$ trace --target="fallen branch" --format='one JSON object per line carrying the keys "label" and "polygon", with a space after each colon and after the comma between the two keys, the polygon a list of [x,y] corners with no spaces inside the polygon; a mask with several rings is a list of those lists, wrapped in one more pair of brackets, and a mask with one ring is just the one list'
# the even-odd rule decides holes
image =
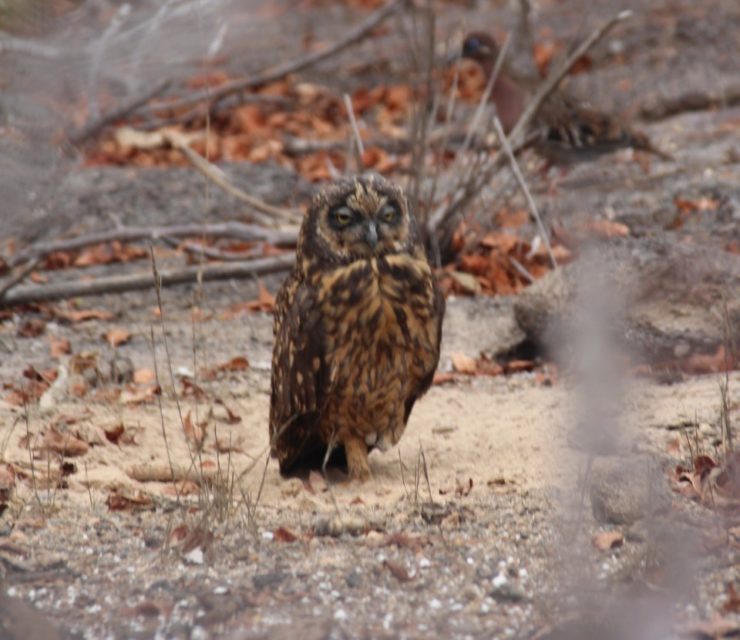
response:
{"label": "fallen branch", "polygon": [[62,58],[64,54],[60,49],[33,41],[14,37],[4,33],[0,38],[0,54],[5,53],[19,53],[48,60],[54,60]]}
{"label": "fallen branch", "polygon": [[225,191],[240,201],[260,212],[267,214],[273,218],[259,216],[261,224],[274,224],[276,218],[295,224],[301,219],[298,211],[280,208],[269,204],[256,197],[249,194],[232,184],[221,169],[193,150],[181,136],[173,135],[167,135],[168,139],[173,146],[182,152],[199,172]]}
{"label": "fallen branch", "polygon": [[535,220],[541,236],[546,247],[553,269],[556,269],[558,265],[553,253],[549,239],[549,235],[545,227],[533,198],[520,169],[508,140],[505,134],[498,116],[494,116],[493,123],[502,146],[504,153],[508,159],[513,173],[525,197],[531,214]]}
{"label": "fallen branch", "polygon": [[[0,300],[0,307],[85,296],[106,294],[149,289],[155,286],[151,272],[131,275],[102,277],[92,281],[81,281],[63,282],[45,285],[20,287],[6,292]],[[286,254],[239,263],[195,265],[188,267],[163,271],[159,272],[161,286],[237,278],[246,278],[288,270],[294,264],[294,254]]]}
{"label": "fallen branch", "polygon": [[736,84],[719,88],[715,87],[708,91],[690,89],[676,96],[655,100],[641,108],[640,115],[644,118],[650,120],[660,120],[684,112],[700,111],[720,107],[730,107],[740,102],[740,84]]}
{"label": "fallen branch", "polygon": [[197,468],[166,464],[153,462],[139,465],[135,465],[126,470],[127,475],[134,480],[141,482],[158,482],[162,483],[171,482],[189,481],[199,485],[211,482],[217,477],[218,469]]}
{"label": "fallen branch", "polygon": [[199,92],[167,106],[170,109],[177,109],[204,101],[212,104],[217,103],[226,97],[245,90],[257,87],[279,80],[292,73],[299,72],[328,58],[359,42],[370,34],[370,32],[395,12],[398,7],[404,4],[409,0],[391,0],[374,12],[356,27],[348,31],[345,36],[333,44],[318,51],[294,60],[289,61],[279,65],[272,69],[243,80],[233,81],[220,86]]}
{"label": "fallen branch", "polygon": [[79,130],[70,135],[69,140],[73,145],[78,145],[90,138],[95,136],[103,129],[110,124],[125,117],[155,97],[167,90],[172,83],[170,79],[158,84],[153,88],[133,97],[124,103],[102,115],[97,119],[85,125]]}
{"label": "fallen branch", "polygon": [[128,242],[145,240],[156,241],[164,237],[222,237],[233,238],[245,241],[265,242],[276,246],[290,247],[295,245],[298,235],[298,228],[276,230],[238,222],[229,222],[209,225],[189,224],[159,227],[126,227],[60,240],[39,243],[30,247],[6,260],[11,268],[30,260],[44,257],[53,253],[78,250],[90,246],[113,241]]}
{"label": "fallen branch", "polygon": [[8,280],[0,285],[0,301],[6,293],[11,289],[15,287],[19,284],[34,271],[40,262],[40,258],[36,258],[17,272],[9,277]]}
{"label": "fallen branch", "polygon": [[213,247],[207,246],[201,243],[188,241],[180,242],[174,238],[165,236],[161,238],[165,243],[173,248],[182,250],[193,255],[200,257],[227,262],[234,262],[254,259],[262,255],[264,248],[262,244],[248,251],[238,252],[221,251]]}

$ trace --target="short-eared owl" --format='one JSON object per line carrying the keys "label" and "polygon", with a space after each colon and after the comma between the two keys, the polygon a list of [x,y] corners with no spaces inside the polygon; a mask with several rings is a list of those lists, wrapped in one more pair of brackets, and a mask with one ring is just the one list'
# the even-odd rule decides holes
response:
{"label": "short-eared owl", "polygon": [[321,466],[328,449],[345,455],[350,478],[369,478],[368,452],[375,447],[383,450],[399,441],[416,400],[430,388],[439,357],[444,300],[426,258],[415,219],[400,188],[375,175],[339,181],[322,190],[313,201],[299,234],[296,265],[278,293],[274,322],[270,420],[271,447],[284,475],[299,467]]}

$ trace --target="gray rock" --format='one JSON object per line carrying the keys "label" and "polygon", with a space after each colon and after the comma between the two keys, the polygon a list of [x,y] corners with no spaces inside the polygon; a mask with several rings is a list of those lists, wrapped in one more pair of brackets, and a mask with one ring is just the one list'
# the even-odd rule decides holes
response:
{"label": "gray rock", "polygon": [[654,463],[646,456],[630,458],[624,457],[610,457],[598,458],[594,461],[590,476],[589,492],[593,514],[596,520],[602,523],[630,525],[648,515],[667,510],[672,502],[664,477],[655,469]]}
{"label": "gray rock", "polygon": [[605,278],[610,297],[620,302],[624,310],[622,317],[611,318],[610,332],[635,353],[650,361],[673,361],[678,347],[680,353],[712,353],[727,339],[723,334],[723,316],[726,308],[728,325],[735,330],[730,339],[740,341],[740,261],[730,253],[653,238],[623,238],[601,243],[589,262],[578,261],[552,272],[535,283],[519,296],[514,305],[514,312],[518,324],[530,340],[545,345],[560,345],[572,335],[584,311],[585,300],[578,305],[578,293],[598,274]]}

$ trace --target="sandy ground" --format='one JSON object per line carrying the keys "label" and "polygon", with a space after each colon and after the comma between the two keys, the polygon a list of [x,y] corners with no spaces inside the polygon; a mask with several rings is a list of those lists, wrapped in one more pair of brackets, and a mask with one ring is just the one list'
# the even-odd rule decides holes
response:
{"label": "sandy ground", "polygon": [[[414,412],[398,449],[370,455],[373,479],[365,484],[351,483],[333,471],[328,486],[321,477],[282,480],[273,460],[265,467],[269,378],[270,317],[251,313],[230,322],[206,321],[202,326],[227,354],[235,336],[251,336],[244,351],[253,366],[204,383],[205,398],[179,397],[180,408],[165,383],[161,416],[156,398],[137,406],[126,402],[131,393],[109,401],[74,400],[63,394],[48,410],[30,409],[27,424],[23,410],[5,405],[0,413],[4,461],[38,481],[19,481],[3,521],[6,527],[0,546],[10,595],[31,601],[74,637],[153,637],[277,637],[308,625],[312,637],[481,636],[521,637],[548,631],[575,602],[581,611],[593,582],[603,605],[628,573],[634,576],[649,545],[637,538],[606,554],[593,548],[590,536],[601,531],[630,532],[630,527],[605,526],[592,519],[588,503],[575,498],[587,461],[570,429],[578,402],[566,375],[549,387],[535,373],[467,378],[433,387]],[[627,389],[622,405],[622,454],[645,450],[678,460],[688,452],[670,450],[681,425],[716,424],[719,405],[718,376],[702,376],[669,386],[643,380]],[[200,456],[205,475],[216,479],[209,489],[181,483],[179,499],[169,482],[141,482],[131,475],[186,466],[191,459],[180,413],[196,424],[212,410]],[[41,443],[43,432],[63,415],[66,424],[57,428],[94,444],[85,455],[65,458],[72,466],[63,489],[46,486],[45,478],[58,467],[58,458],[37,454],[32,467],[25,441]],[[703,596],[682,614],[687,619],[709,614],[724,597],[724,581],[736,579],[736,564],[712,561],[691,584],[704,585]],[[451,301],[441,368],[467,337],[473,356],[480,338],[469,332],[470,301]],[[118,350],[139,364],[153,361],[143,332]],[[170,340],[193,332],[188,315],[173,309],[166,324]],[[192,347],[180,343],[172,357],[173,371],[192,370]],[[108,509],[110,495],[152,498],[123,512]],[[476,316],[481,327],[500,321],[499,311],[482,301]],[[121,423],[133,443],[108,443],[103,432]],[[94,320],[87,333],[98,341],[108,325]],[[214,436],[234,450],[216,454]],[[157,369],[169,370],[160,342]],[[655,614],[666,624],[676,621],[658,606]],[[225,405],[242,420],[230,425]],[[49,347],[44,337],[37,339],[37,354]],[[732,374],[731,387],[740,386],[740,375]],[[692,598],[681,592],[672,605]],[[210,354],[211,361],[223,361],[222,353]],[[714,516],[703,508],[702,522]],[[16,605],[5,609],[20,617]]]}

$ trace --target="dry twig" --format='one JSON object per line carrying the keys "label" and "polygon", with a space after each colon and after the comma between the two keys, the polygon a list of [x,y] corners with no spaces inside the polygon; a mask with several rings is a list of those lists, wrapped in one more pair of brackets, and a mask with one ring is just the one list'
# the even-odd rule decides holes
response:
{"label": "dry twig", "polygon": [[188,224],[158,227],[123,227],[112,230],[83,235],[61,240],[42,242],[29,247],[6,260],[7,264],[12,268],[32,259],[42,258],[56,252],[74,251],[93,245],[115,241],[128,242],[147,240],[156,241],[161,238],[196,237],[232,238],[246,241],[263,242],[282,247],[291,247],[295,245],[298,235],[298,228],[274,229],[267,229],[259,226],[237,222],[228,222],[208,225],[198,224]]}
{"label": "dry twig", "polygon": [[351,98],[346,92],[343,97],[345,107],[352,130],[353,136],[350,142],[350,147],[353,152],[357,173],[362,172],[363,166],[362,157],[364,153],[364,147],[360,133],[358,124],[355,116]]}
{"label": "dry twig", "polygon": [[531,214],[535,220],[541,236],[546,247],[553,268],[557,268],[557,262],[554,256],[549,239],[549,235],[545,227],[533,198],[520,169],[508,140],[504,132],[498,116],[494,116],[493,123],[505,154],[509,161],[513,173],[525,197]]}
{"label": "dry twig", "polygon": [[[45,285],[20,287],[9,291],[0,300],[0,307],[44,301],[49,301],[82,296],[96,295],[150,289],[154,284],[150,273],[102,277],[91,281],[77,281],[56,283]],[[235,278],[250,278],[255,276],[287,270],[293,265],[294,257],[291,253],[277,256],[238,263],[205,265],[197,265],[163,271],[159,273],[162,286],[213,280],[221,280]]]}
{"label": "dry twig", "polygon": [[171,135],[167,137],[173,146],[182,152],[199,172],[225,191],[250,207],[271,217],[258,216],[259,221],[263,224],[274,224],[274,218],[290,223],[297,223],[301,215],[296,211],[273,206],[256,197],[249,194],[232,184],[221,169],[196,152],[182,139],[178,136]]}
{"label": "dry twig", "polygon": [[70,135],[69,140],[73,145],[78,145],[95,136],[103,129],[107,126],[125,117],[152,99],[158,96],[168,89],[173,82],[170,80],[165,80],[154,87],[144,92],[134,96],[117,107],[100,116],[99,118],[86,124],[80,129]]}
{"label": "dry twig", "polygon": [[301,71],[343,51],[353,45],[357,44],[366,37],[379,25],[409,0],[390,0],[353,29],[349,30],[344,37],[333,44],[320,50],[302,57],[278,65],[272,69],[248,78],[227,83],[218,87],[199,92],[167,106],[168,109],[177,109],[199,103],[204,101],[212,105],[216,104],[226,97],[279,80],[290,74]]}

